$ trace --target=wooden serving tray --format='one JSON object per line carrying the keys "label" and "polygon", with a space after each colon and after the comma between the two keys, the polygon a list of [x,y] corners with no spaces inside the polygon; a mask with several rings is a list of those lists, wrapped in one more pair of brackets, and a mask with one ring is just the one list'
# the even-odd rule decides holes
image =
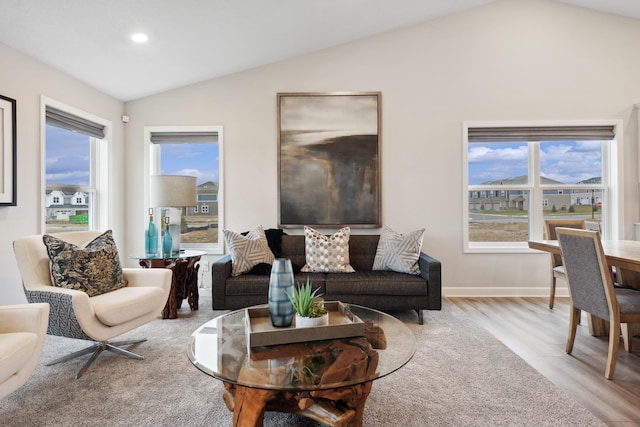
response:
{"label": "wooden serving tray", "polygon": [[364,335],[365,324],[359,317],[350,312],[346,305],[338,301],[324,302],[325,308],[329,313],[328,325],[313,327],[295,328],[295,318],[290,327],[274,327],[271,322],[268,306],[250,307],[245,309],[245,315],[247,342],[247,348],[264,346],[341,338]]}

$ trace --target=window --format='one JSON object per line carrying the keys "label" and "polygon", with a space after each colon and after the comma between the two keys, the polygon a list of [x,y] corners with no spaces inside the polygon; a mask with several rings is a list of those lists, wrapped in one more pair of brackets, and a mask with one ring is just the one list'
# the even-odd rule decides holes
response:
{"label": "window", "polygon": [[[173,126],[169,127],[145,127],[145,138],[149,143],[150,165],[150,175],[164,174],[169,175],[186,175],[196,177],[197,193],[197,206],[182,210],[182,223],[180,236],[181,248],[205,250],[210,253],[222,253],[223,208],[221,204],[223,187],[222,182],[222,148],[223,134],[221,126]],[[155,219],[161,219],[165,213],[156,213]]]}
{"label": "window", "polygon": [[64,105],[55,101],[42,98],[44,162],[44,208],[43,229],[46,234],[62,231],[89,230],[105,228],[108,224],[107,211],[107,137],[110,133],[110,122],[69,106]]}
{"label": "window", "polygon": [[[620,213],[619,184],[622,175],[617,156],[620,138],[615,135],[616,125],[534,126],[497,126],[467,123],[464,127],[464,153],[465,189],[463,197],[465,251],[472,252],[527,250],[527,240],[544,238],[544,220],[550,218],[582,218],[600,223],[604,236],[617,234]],[[610,170],[618,173],[611,175]]]}

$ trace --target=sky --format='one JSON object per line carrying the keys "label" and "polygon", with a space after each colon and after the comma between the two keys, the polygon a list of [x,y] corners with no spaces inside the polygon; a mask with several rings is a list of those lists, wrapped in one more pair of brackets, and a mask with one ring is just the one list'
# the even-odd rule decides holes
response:
{"label": "sky", "polygon": [[195,176],[197,185],[199,185],[208,181],[219,182],[219,159],[218,144],[204,144],[185,143],[181,144],[162,144],[161,169],[162,174]]}
{"label": "sky", "polygon": [[[573,184],[584,180],[602,175],[601,141],[561,141],[559,142],[541,142],[540,148],[541,176],[566,184]],[[469,179],[469,185],[477,185],[485,182],[527,175],[528,167],[528,154],[527,143],[510,142],[508,143],[469,143],[468,149]]]}
{"label": "sky", "polygon": [[46,125],[46,183],[81,185],[89,186],[89,157],[90,153],[88,141],[89,137],[84,135],[52,126]]}
{"label": "sky", "polygon": [[[50,184],[89,185],[89,137],[78,133],[47,125],[46,130],[46,182]],[[219,178],[218,144],[162,144],[161,168],[162,174],[182,175],[195,176],[197,185],[210,181],[218,182]]]}

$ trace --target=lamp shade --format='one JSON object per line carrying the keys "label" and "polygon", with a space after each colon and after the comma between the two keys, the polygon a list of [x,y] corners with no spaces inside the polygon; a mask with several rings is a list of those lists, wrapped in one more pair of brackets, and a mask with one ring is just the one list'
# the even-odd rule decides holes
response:
{"label": "lamp shade", "polygon": [[191,207],[197,205],[196,188],[196,178],[191,176],[167,175],[152,175],[150,181],[150,207]]}

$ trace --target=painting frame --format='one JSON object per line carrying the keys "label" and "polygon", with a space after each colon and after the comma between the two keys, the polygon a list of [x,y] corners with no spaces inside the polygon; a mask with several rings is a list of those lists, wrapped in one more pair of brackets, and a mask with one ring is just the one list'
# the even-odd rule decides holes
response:
{"label": "painting frame", "polygon": [[16,100],[2,95],[0,95],[0,207],[5,206],[17,206],[17,138],[16,131],[17,127],[16,112]]}
{"label": "painting frame", "polygon": [[287,92],[277,93],[278,187],[278,228],[299,228],[306,226],[317,228],[377,228],[381,227],[381,92]]}

